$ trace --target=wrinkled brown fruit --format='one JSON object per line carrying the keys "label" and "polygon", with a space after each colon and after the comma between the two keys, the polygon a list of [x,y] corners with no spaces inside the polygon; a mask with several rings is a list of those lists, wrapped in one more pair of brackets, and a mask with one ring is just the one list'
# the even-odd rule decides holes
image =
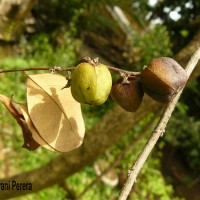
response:
{"label": "wrinkled brown fruit", "polygon": [[141,104],[144,93],[142,89],[140,81],[134,77],[132,77],[128,79],[129,83],[123,83],[121,78],[119,81],[118,79],[117,83],[112,86],[111,92],[110,94],[113,100],[125,110],[129,112],[133,112],[137,110]]}
{"label": "wrinkled brown fruit", "polygon": [[170,101],[177,93],[181,89],[182,89],[187,80],[187,75],[185,71],[176,61],[171,58],[165,57],[161,57],[159,58],[155,58],[151,60],[147,67],[145,67],[141,75],[141,80],[142,86],[145,92],[152,98],[156,101],[163,103],[166,103]]}

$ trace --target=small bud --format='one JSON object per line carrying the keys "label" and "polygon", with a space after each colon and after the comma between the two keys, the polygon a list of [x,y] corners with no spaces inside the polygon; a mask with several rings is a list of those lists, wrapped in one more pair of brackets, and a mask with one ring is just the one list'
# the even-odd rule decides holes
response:
{"label": "small bud", "polygon": [[123,82],[123,79],[119,79],[116,84],[113,85],[110,94],[113,100],[118,104],[125,110],[129,112],[133,112],[137,110],[141,104],[144,93],[140,82],[137,78],[133,77],[129,77],[131,78],[128,78],[128,82]]}
{"label": "small bud", "polygon": [[141,80],[142,86],[145,92],[152,98],[156,101],[163,103],[166,103],[170,101],[183,87],[187,80],[187,75],[185,71],[176,61],[171,58],[165,57],[161,57],[159,58],[155,58],[151,60],[147,67],[144,68],[142,73],[141,74]]}

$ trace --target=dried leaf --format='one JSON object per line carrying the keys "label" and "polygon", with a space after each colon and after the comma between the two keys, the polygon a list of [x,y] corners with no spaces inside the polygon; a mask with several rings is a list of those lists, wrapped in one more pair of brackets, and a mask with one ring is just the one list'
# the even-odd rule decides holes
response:
{"label": "dried leaf", "polygon": [[30,131],[31,131],[32,135],[32,137],[33,137],[35,141],[40,141],[37,143],[40,143],[40,145],[48,149],[53,150],[55,150],[51,148],[53,147],[51,147],[44,141],[35,127],[32,121],[31,122],[30,114],[29,116],[27,105],[21,104],[19,104],[20,107],[26,122],[28,126]]}
{"label": "dried leaf", "polygon": [[14,106],[12,102],[13,102],[12,98],[10,98],[4,95],[0,94],[0,99],[4,105],[7,109],[17,121],[21,118],[23,118],[23,116],[21,112]]}
{"label": "dried leaf", "polygon": [[35,150],[41,145],[32,137],[32,133],[27,124],[25,120],[23,119],[21,119],[21,123],[20,125],[23,133],[24,143],[22,146],[22,147],[27,149],[31,151],[34,150]]}
{"label": "dried leaf", "polygon": [[5,106],[21,127],[24,139],[24,143],[22,147],[27,149],[29,150],[33,150],[37,149],[40,145],[33,139],[32,134],[27,124],[23,115],[13,104],[13,99],[8,97],[1,94],[0,95],[0,99]]}
{"label": "dried leaf", "polygon": [[[42,139],[51,147],[56,150],[60,152],[66,152],[74,149],[81,145],[84,136],[85,130],[84,122],[82,116],[80,104],[73,99],[70,89],[62,89],[66,84],[66,80],[63,76],[55,74],[40,74],[38,75],[32,75],[28,76],[27,87],[27,92],[28,110],[31,120],[38,132]],[[34,138],[39,144],[44,145],[41,141]]]}

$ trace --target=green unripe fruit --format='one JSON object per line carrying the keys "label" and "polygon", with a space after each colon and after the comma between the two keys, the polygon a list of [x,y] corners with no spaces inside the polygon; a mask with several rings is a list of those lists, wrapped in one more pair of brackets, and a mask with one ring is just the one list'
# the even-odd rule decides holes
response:
{"label": "green unripe fruit", "polygon": [[112,82],[112,78],[109,70],[105,65],[101,64],[96,64],[96,65],[84,62],[85,63],[80,63],[72,73],[71,80],[71,92],[74,99],[80,103],[94,105],[99,105],[104,103],[107,99],[111,90]]}

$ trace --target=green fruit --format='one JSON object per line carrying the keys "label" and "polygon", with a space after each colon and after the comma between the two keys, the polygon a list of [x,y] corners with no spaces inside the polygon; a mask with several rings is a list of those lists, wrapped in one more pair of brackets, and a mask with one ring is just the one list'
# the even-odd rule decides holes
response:
{"label": "green fruit", "polygon": [[74,99],[80,103],[94,105],[99,105],[104,103],[107,99],[111,90],[112,82],[112,78],[109,70],[105,65],[101,64],[96,64],[96,65],[84,62],[85,63],[80,63],[72,73],[71,80],[71,92]]}

